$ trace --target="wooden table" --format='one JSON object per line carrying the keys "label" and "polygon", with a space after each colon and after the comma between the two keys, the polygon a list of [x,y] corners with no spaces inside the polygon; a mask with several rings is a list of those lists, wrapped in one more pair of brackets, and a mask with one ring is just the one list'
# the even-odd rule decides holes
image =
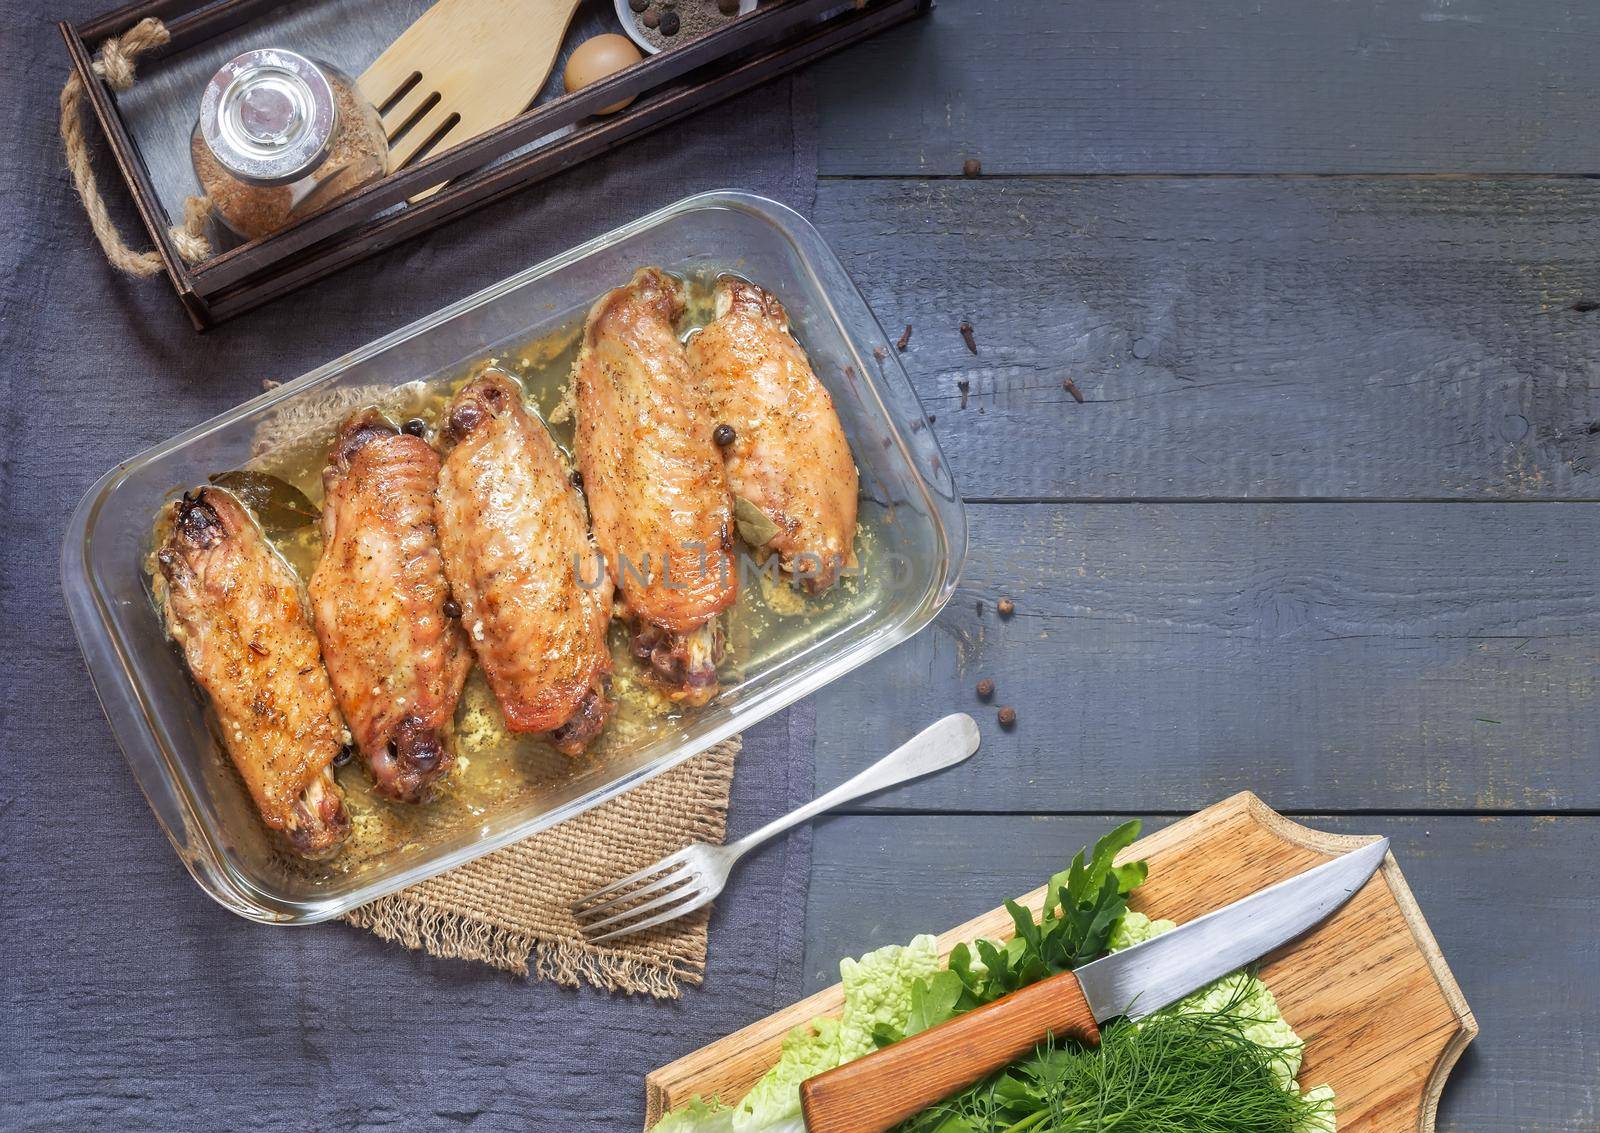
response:
{"label": "wooden table", "polygon": [[[1218,0],[1119,3],[948,0],[928,19],[832,59],[815,73],[822,106],[818,218],[891,335],[913,326],[904,357],[968,503],[971,549],[960,592],[931,629],[819,697],[818,785],[830,785],[941,713],[965,708],[984,724],[984,746],[971,764],[818,827],[807,964],[811,989],[833,981],[837,958],[952,925],[1038,883],[1121,814],[1160,823],[1245,787],[1317,827],[1387,834],[1483,1028],[1445,1093],[1440,1130],[1593,1130],[1600,1126],[1600,602],[1600,183],[1583,177],[1600,169],[1600,6],[1532,0],[1407,0],[1261,6]],[[1020,721],[1005,733],[972,689],[990,676]]]}

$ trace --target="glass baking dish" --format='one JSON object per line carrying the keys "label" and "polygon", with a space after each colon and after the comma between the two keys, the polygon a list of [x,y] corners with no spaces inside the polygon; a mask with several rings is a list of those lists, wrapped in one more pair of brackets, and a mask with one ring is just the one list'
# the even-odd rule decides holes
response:
{"label": "glass baking dish", "polygon": [[[933,618],[953,592],[966,552],[966,525],[960,498],[899,357],[838,260],[809,222],[781,204],[739,191],[695,195],[519,273],[150,449],[108,472],[77,506],[65,536],[62,567],[66,603],[95,688],[127,761],[179,856],[202,888],[231,911],[264,923],[315,923],[458,865],[592,808],[777,711],[908,638]],[[815,607],[783,611],[770,604],[740,623],[745,606],[783,598],[758,579],[745,587],[730,620],[730,657],[721,670],[723,689],[709,705],[628,725],[579,761],[533,751],[496,764],[493,751],[464,760],[495,767],[496,794],[408,809],[374,800],[371,822],[401,825],[364,851],[347,850],[330,864],[308,866],[290,859],[260,821],[213,734],[203,705],[151,604],[146,569],[152,518],[163,503],[220,471],[267,468],[297,446],[328,444],[331,407],[377,403],[397,413],[491,357],[508,364],[538,356],[562,365],[559,349],[594,299],[647,263],[702,281],[729,270],[765,285],[785,302],[796,334],[835,400],[861,475],[862,572]],[[359,792],[362,773],[354,759],[338,772],[347,791]],[[364,818],[358,806],[352,847],[360,844]],[[318,501],[321,488],[310,475],[302,485]]]}

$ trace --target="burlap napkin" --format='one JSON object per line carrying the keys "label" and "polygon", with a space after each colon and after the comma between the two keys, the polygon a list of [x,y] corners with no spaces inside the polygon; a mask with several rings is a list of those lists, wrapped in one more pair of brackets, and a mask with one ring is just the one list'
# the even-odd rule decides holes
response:
{"label": "burlap napkin", "polygon": [[590,945],[582,937],[569,909],[573,901],[694,841],[722,842],[739,738],[734,737],[581,816],[456,869],[354,910],[345,919],[386,939],[438,956],[475,960],[522,975],[575,987],[583,982],[602,989],[677,998],[683,983],[700,984],[705,968],[709,907],[653,930],[603,946]]}

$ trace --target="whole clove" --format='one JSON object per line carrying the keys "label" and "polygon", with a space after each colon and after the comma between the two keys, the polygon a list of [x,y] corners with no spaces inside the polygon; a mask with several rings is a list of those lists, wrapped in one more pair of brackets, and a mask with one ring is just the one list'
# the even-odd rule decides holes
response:
{"label": "whole clove", "polygon": [[902,353],[907,350],[912,335],[913,329],[912,324],[907,323],[903,331],[896,344],[897,350]]}
{"label": "whole clove", "polygon": [[961,395],[961,408],[966,408],[968,403],[968,398],[970,390],[970,382],[964,378],[958,380],[957,384]]}
{"label": "whole clove", "polygon": [[1073,379],[1068,378],[1063,380],[1063,387],[1076,402],[1080,404],[1085,403],[1085,398]]}
{"label": "whole clove", "polygon": [[975,341],[974,330],[972,326],[969,322],[962,322],[958,328],[965,344],[971,354],[976,355],[978,351]]}

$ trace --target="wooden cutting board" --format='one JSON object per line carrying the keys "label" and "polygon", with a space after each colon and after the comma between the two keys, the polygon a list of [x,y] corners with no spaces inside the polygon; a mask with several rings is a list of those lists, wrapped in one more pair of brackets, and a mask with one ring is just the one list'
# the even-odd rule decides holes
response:
{"label": "wooden cutting board", "polygon": [[[1305,1088],[1326,1083],[1336,1090],[1340,1133],[1433,1131],[1438,1099],[1448,1073],[1478,1028],[1392,855],[1377,875],[1329,920],[1296,943],[1270,954],[1260,970],[1287,1020],[1307,1044],[1299,1083]],[[1118,859],[1148,858],[1151,874],[1130,903],[1134,909],[1182,923],[1365,843],[1369,839],[1314,831],[1277,814],[1251,793],[1243,792],[1138,841]],[[737,1100],[777,1060],[782,1036],[795,1025],[843,1010],[842,991],[837,984],[647,1075],[648,1125],[696,1094]],[[941,952],[977,937],[1005,940],[1014,930],[1003,906],[941,935]],[[1037,916],[1044,898],[1043,887],[1021,899]],[[1063,869],[1077,847],[1063,847]]]}

